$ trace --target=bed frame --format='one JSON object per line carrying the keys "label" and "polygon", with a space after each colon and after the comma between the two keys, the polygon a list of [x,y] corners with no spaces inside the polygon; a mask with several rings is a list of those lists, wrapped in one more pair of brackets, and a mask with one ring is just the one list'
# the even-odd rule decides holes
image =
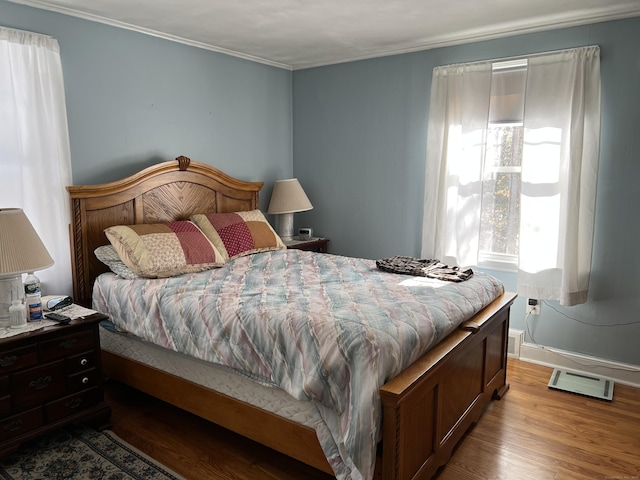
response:
{"label": "bed frame", "polygon": [[[516,296],[511,293],[505,293],[381,388],[383,423],[375,478],[385,480],[430,479],[448,460],[465,433],[479,418],[486,405],[493,399],[500,399],[508,389],[506,377],[509,310]],[[67,187],[71,198],[72,222],[70,226],[74,294],[75,302],[90,307],[93,280],[108,269],[92,254],[95,248],[109,243],[102,230],[112,225],[162,222],[187,219],[193,214],[207,212],[232,212],[259,208],[258,195],[264,183],[238,180],[208,165],[180,156],[174,161],[161,163],[143,170],[125,179],[100,185]],[[201,386],[134,361],[103,351],[103,367],[106,375],[299,460],[328,473],[333,473],[320,447],[314,430]]]}

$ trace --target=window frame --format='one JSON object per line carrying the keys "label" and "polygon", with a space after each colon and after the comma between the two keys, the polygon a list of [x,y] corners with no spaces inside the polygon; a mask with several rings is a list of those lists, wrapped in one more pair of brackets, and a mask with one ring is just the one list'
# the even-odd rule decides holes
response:
{"label": "window frame", "polygon": [[[519,264],[519,255],[495,252],[489,252],[478,250],[478,267],[513,272],[517,272]],[[486,156],[487,149],[485,147],[485,155],[483,159],[483,165],[482,180],[484,189],[485,176],[488,172],[493,173],[508,173],[519,174],[521,182],[522,165],[518,166],[495,166],[487,167],[488,159]],[[488,123],[487,133],[490,128],[500,126],[523,126],[523,122],[508,122],[498,123]],[[482,216],[480,223],[482,229]]]}
{"label": "window frame", "polygon": [[[517,272],[519,265],[519,254],[511,254],[496,252],[489,252],[478,250],[478,267],[496,270],[512,272]],[[520,158],[520,166],[490,166],[488,165],[486,136],[485,138],[485,147],[483,156],[482,175],[483,189],[486,173],[493,173],[497,174],[502,173],[522,174],[522,158]],[[504,71],[527,69],[528,65],[527,59],[518,59],[492,63],[492,76],[499,72],[506,72]],[[487,135],[491,128],[500,127],[513,127],[515,126],[524,128],[523,118],[517,120],[498,122],[489,120],[484,134]]]}

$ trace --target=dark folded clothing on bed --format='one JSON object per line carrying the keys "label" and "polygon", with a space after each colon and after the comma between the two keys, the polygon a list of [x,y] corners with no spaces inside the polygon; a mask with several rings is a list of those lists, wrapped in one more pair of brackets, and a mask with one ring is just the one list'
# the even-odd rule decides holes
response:
{"label": "dark folded clothing on bed", "polygon": [[473,274],[472,269],[461,270],[456,266],[450,267],[441,263],[439,260],[431,259],[421,259],[405,256],[396,256],[389,258],[375,261],[378,269],[389,272],[417,276],[422,276],[442,280],[456,282],[461,282],[470,278]]}

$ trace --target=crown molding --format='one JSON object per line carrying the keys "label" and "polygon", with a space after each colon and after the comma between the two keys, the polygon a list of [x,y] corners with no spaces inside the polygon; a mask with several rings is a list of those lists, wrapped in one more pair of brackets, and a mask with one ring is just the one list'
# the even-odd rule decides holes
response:
{"label": "crown molding", "polygon": [[291,71],[293,67],[289,65],[263,58],[204,43],[178,36],[115,20],[110,19],[97,15],[95,15],[60,6],[56,6],[35,0],[8,0],[9,2],[19,4],[66,15],[78,18],[140,33],[202,49],[212,51],[266,65]]}
{"label": "crown molding", "polygon": [[591,11],[578,16],[557,15],[545,17],[544,22],[513,22],[493,27],[466,31],[450,35],[435,36],[416,46],[389,50],[373,54],[347,58],[337,61],[332,61],[293,65],[293,70],[299,70],[352,62],[388,56],[397,55],[478,42],[531,33],[560,29],[636,17],[640,16],[640,5],[635,3],[625,8]]}
{"label": "crown molding", "polygon": [[550,15],[530,20],[505,23],[487,28],[481,28],[427,38],[414,46],[385,50],[370,54],[323,61],[312,61],[295,64],[287,64],[170,34],[83,12],[66,7],[52,5],[38,0],[7,0],[11,2],[50,11],[137,32],[199,48],[291,71],[320,67],[427,50],[496,39],[512,36],[578,26],[640,16],[640,6],[637,1],[631,1],[625,5],[618,7],[583,10],[566,14]]}

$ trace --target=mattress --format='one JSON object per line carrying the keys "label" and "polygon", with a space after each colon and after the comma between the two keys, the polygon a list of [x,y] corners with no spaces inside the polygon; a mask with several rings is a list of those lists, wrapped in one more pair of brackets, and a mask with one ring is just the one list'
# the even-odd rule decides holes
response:
{"label": "mattress", "polygon": [[312,403],[295,399],[282,390],[252,381],[245,376],[227,367],[205,361],[160,347],[129,334],[114,331],[111,322],[103,322],[100,329],[100,338],[102,350],[128,358],[171,374],[252,405],[303,425],[314,429],[319,420],[318,414]]}

